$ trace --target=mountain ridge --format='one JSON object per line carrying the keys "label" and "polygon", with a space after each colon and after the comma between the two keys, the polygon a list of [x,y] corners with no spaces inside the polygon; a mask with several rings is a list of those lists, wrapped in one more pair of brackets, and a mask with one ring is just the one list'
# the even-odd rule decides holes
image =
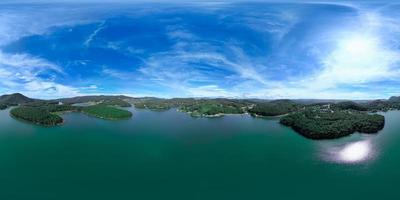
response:
{"label": "mountain ridge", "polygon": [[[167,99],[233,99],[231,98],[220,98],[222,97],[214,98],[210,97],[198,98],[188,97],[170,98],[148,97],[133,97],[125,95],[94,95],[78,96],[66,98],[57,98],[48,100],[32,98],[28,97],[23,94],[19,93],[12,93],[10,94],[5,94],[0,96],[0,104],[20,104],[29,103],[37,101],[57,102],[68,103],[78,103],[84,101],[96,101],[99,99],[115,98],[136,99],[162,99],[160,100]],[[233,98],[236,100],[243,100],[264,101],[268,102],[283,101],[288,101],[288,100],[296,102],[309,103],[334,103],[346,101],[361,102],[384,101],[396,102],[400,102],[400,96],[392,96],[387,99],[377,99],[363,100],[341,99],[272,99],[250,98]]]}
{"label": "mountain ridge", "polygon": [[0,104],[12,105],[30,103],[38,100],[31,98],[30,98],[20,93],[14,93],[12,94],[7,94],[0,96]]}

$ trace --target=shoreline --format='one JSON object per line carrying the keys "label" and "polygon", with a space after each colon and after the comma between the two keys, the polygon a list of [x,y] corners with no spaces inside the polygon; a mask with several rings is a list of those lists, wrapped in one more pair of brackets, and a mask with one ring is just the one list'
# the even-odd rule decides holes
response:
{"label": "shoreline", "polygon": [[271,118],[280,118],[288,115],[291,113],[288,113],[279,115],[271,116],[266,116],[255,114],[249,114],[252,116],[258,118],[268,118],[266,119]]}
{"label": "shoreline", "polygon": [[243,113],[236,113],[238,114],[230,113],[219,113],[212,115],[201,114],[197,115],[193,115],[191,114],[195,112],[192,112],[180,110],[179,108],[175,110],[182,113],[188,114],[192,117],[197,118],[216,118],[225,116],[229,116],[232,115],[230,116],[245,115],[251,115],[247,112]]}
{"label": "shoreline", "polygon": [[133,113],[131,116],[122,118],[111,118],[103,117],[96,115],[92,114],[82,111],[80,112],[78,112],[86,115],[87,115],[87,116],[96,118],[104,120],[116,121],[120,120],[124,120],[129,119],[133,117]]}

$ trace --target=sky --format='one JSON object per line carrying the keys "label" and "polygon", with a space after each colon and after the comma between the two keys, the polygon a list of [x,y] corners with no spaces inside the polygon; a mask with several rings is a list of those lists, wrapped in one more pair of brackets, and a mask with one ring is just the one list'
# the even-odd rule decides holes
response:
{"label": "sky", "polygon": [[87,95],[110,94],[122,94],[136,97],[151,96],[167,98],[178,97],[212,97],[282,99],[377,99],[400,95],[400,5],[389,1],[369,1],[313,2],[299,1],[290,3],[225,1],[215,2],[169,3],[162,1],[155,3],[128,2],[118,3],[93,3],[89,1],[82,3],[63,1],[48,3],[44,1],[33,3],[21,0],[17,3],[0,3],[0,94],[19,92],[31,97],[46,99]]}

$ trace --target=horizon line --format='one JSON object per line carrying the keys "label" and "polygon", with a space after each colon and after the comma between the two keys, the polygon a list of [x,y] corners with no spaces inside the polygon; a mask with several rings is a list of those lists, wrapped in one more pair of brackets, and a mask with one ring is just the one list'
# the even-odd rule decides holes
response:
{"label": "horizon line", "polygon": [[93,94],[86,94],[68,97],[52,98],[51,99],[41,98],[31,97],[22,93],[18,92],[13,92],[15,93],[6,93],[0,94],[0,97],[8,95],[11,95],[20,94],[24,96],[32,99],[41,100],[54,100],[65,99],[81,97],[94,96],[123,96],[131,98],[148,98],[169,99],[174,99],[178,98],[187,99],[227,99],[248,100],[268,100],[272,101],[277,100],[324,100],[345,101],[363,101],[384,100],[388,100],[392,97],[399,97],[397,96],[391,96],[387,98],[379,98],[361,99],[339,98],[270,98],[248,97],[211,97],[213,96],[205,97],[171,97],[149,96],[135,96],[131,94],[109,94],[105,93]]}

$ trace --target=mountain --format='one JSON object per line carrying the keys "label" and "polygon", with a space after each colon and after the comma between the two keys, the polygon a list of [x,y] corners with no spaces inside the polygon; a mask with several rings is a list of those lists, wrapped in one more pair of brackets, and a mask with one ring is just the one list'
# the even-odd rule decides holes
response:
{"label": "mountain", "polygon": [[389,98],[389,101],[394,102],[400,102],[400,96],[393,96]]}
{"label": "mountain", "polygon": [[0,96],[0,104],[5,104],[9,105],[22,104],[33,102],[36,100],[34,99],[32,99],[23,95],[19,93],[16,93],[12,94],[4,95]]}
{"label": "mountain", "polygon": [[121,95],[117,96],[113,96],[109,95],[110,96],[104,95],[97,95],[95,96],[81,96],[69,98],[64,98],[52,100],[53,101],[55,101],[70,104],[78,103],[82,103],[92,101],[113,100],[118,99],[128,99],[133,97],[130,97]]}

